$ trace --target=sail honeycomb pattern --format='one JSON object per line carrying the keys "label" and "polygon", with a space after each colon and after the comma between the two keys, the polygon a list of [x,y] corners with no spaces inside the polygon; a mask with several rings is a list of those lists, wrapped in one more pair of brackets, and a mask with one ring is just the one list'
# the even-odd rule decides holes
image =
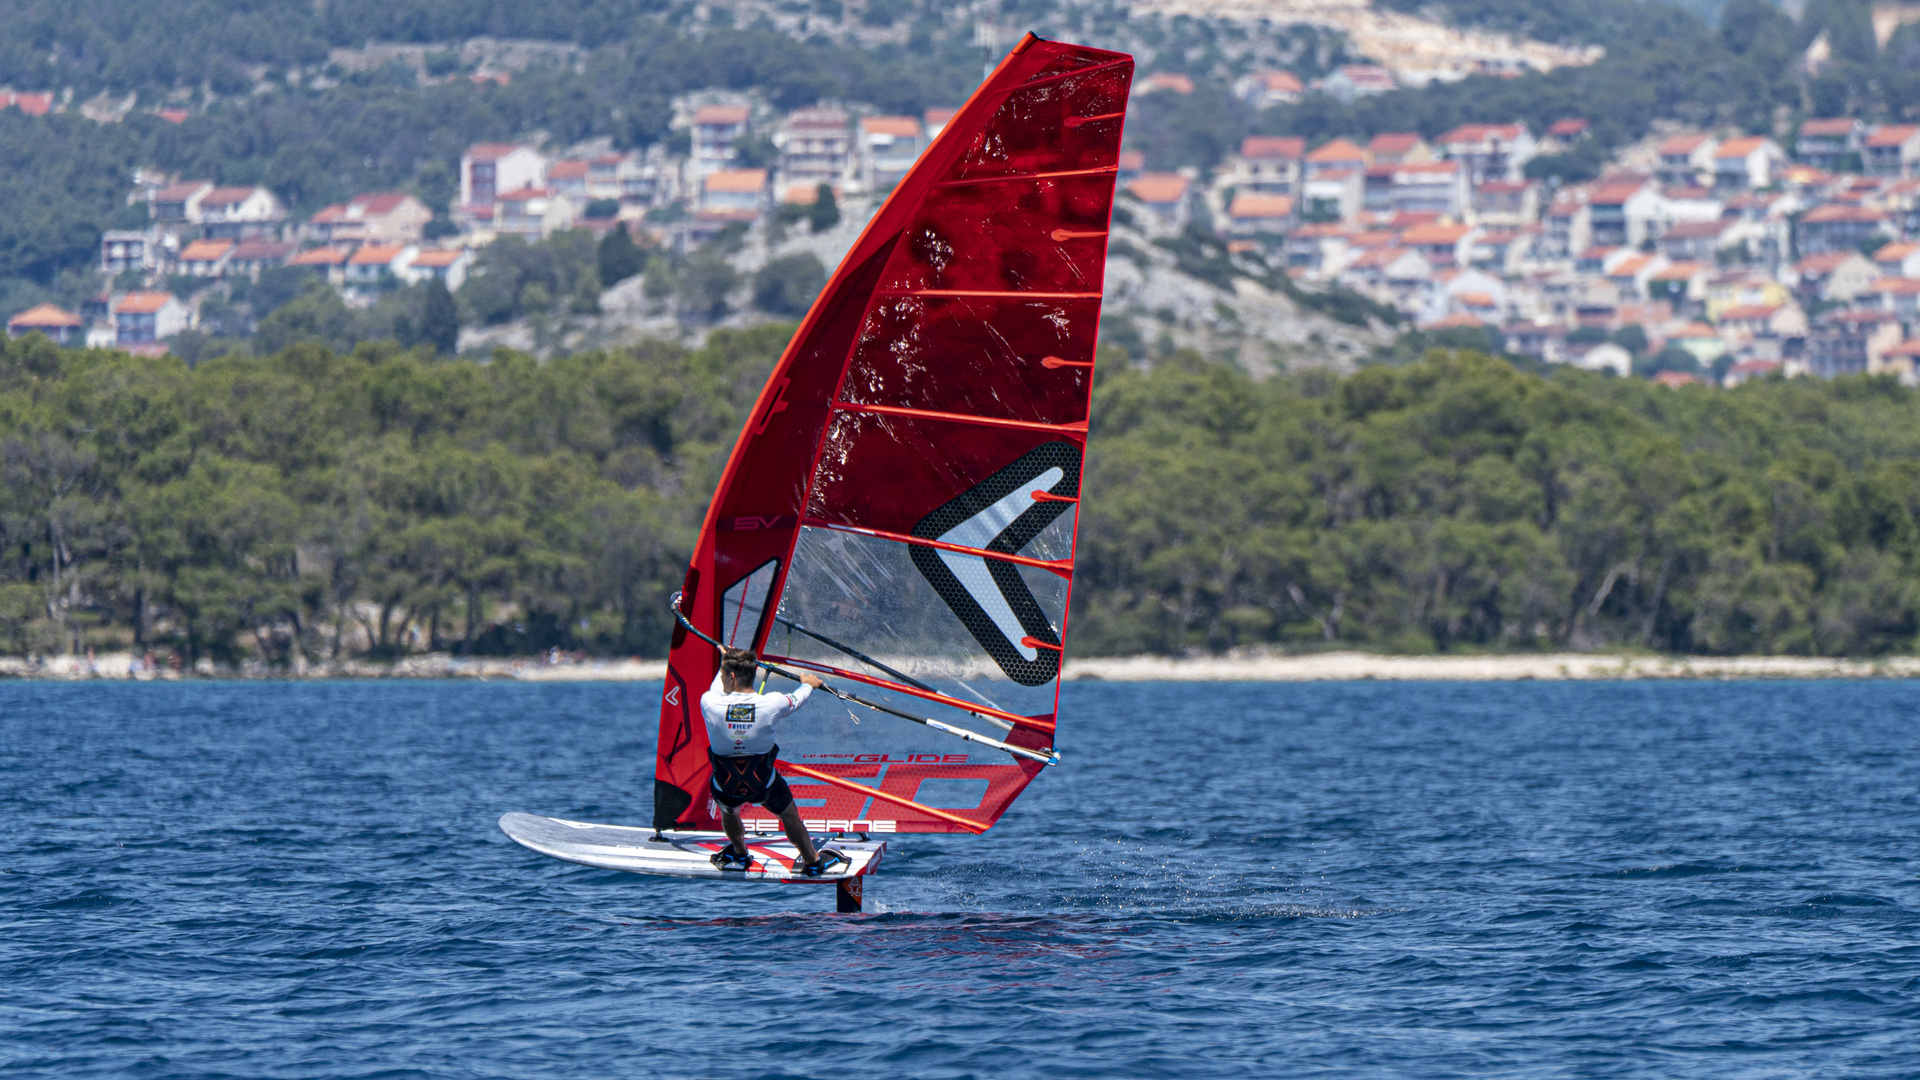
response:
{"label": "sail honeycomb pattern", "polygon": [[[686,578],[681,609],[701,632],[754,644],[769,661],[811,670],[872,700],[1038,751],[1053,747],[1105,252],[1132,61],[1127,55],[1027,37],[986,80],[877,212],[797,331],[749,416],[712,503]],[[780,765],[811,828],[864,832],[983,831],[1001,816],[1041,765],[819,695],[782,728]],[[716,828],[699,702],[718,666],[712,647],[681,629],[674,638],[662,704],[655,791],[656,828]],[[749,823],[772,820],[749,806]]]}

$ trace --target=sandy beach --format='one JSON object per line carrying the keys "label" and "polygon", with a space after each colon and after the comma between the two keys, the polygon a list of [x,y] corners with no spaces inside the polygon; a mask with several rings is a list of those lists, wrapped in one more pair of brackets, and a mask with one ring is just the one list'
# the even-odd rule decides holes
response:
{"label": "sandy beach", "polygon": [[[1140,656],[1070,660],[1066,679],[1115,681],[1284,682],[1342,680],[1451,681],[1719,679],[1920,678],[1920,656],[1862,660],[1790,657],[1625,656],[1575,653],[1472,656],[1399,656],[1349,652],[1300,654],[1249,651],[1199,657]],[[71,680],[278,679],[380,678],[487,679],[564,682],[660,680],[665,675],[665,660],[621,659],[550,663],[537,658],[463,659],[433,653],[390,664],[358,661],[274,668],[254,661],[230,668],[202,660],[194,670],[144,670],[133,653],[108,653],[89,657],[0,658],[0,678]]]}

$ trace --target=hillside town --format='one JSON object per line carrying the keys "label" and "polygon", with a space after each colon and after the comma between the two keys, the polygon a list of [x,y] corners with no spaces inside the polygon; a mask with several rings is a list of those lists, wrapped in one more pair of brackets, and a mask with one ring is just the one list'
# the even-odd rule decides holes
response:
{"label": "hillside town", "polygon": [[[1570,116],[1536,131],[1521,123],[1464,124],[1430,139],[1411,132],[1325,140],[1251,135],[1214,170],[1149,171],[1139,149],[1121,153],[1119,218],[1149,237],[1198,231],[1224,239],[1238,263],[1288,275],[1304,291],[1343,287],[1397,311],[1415,329],[1484,331],[1489,347],[1549,362],[1679,383],[1735,384],[1762,375],[1890,374],[1914,382],[1920,313],[1920,126],[1814,118],[1787,139],[1671,128],[1619,152],[1597,179],[1571,184],[1529,165],[1567,152],[1592,135],[1587,120]],[[196,325],[200,303],[233,281],[287,266],[331,285],[349,305],[366,307],[397,286],[438,281],[458,293],[486,246],[507,236],[533,241],[580,228],[600,239],[621,228],[640,245],[691,252],[733,226],[760,227],[776,213],[830,198],[870,211],[941,131],[953,109],[902,117],[828,104],[781,113],[751,95],[706,94],[674,101],[673,138],[622,152],[605,139],[555,152],[522,142],[472,145],[459,160],[457,198],[440,213],[412,192],[368,192],[297,219],[273,190],[139,170],[127,203],[146,208],[148,226],[102,233],[98,270],[109,287],[77,312],[46,303],[9,316],[11,335],[40,332],[62,343],[162,354],[168,338]],[[1347,101],[1398,85],[1394,71],[1350,64],[1308,84],[1285,70],[1256,71],[1234,83],[1233,94],[1255,109],[1294,101],[1314,89]],[[1187,75],[1142,74],[1135,95],[1194,93]]]}

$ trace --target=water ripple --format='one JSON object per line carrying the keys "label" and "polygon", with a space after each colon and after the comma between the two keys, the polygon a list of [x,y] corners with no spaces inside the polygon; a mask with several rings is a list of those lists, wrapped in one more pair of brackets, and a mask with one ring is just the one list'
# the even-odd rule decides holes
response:
{"label": "water ripple", "polygon": [[0,685],[0,1039],[0,1068],[11,1077],[980,1077],[1909,1077],[1920,1075],[1920,738],[1905,683],[1567,685],[1068,686],[1062,709],[1070,766],[1049,772],[986,837],[902,837],[869,888],[866,915],[832,916],[827,889],[776,885],[717,887],[566,866],[516,848],[492,827],[505,809],[635,823],[649,818],[653,686],[334,684]]}

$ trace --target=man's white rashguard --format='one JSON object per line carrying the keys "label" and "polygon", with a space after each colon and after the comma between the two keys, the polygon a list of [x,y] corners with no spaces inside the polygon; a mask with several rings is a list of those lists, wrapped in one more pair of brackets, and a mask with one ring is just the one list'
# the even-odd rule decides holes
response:
{"label": "man's white rashguard", "polygon": [[715,799],[730,810],[748,802],[759,804],[778,817],[793,803],[787,784],[773,768],[779,750],[775,740],[776,728],[809,700],[813,688],[803,684],[791,693],[758,694],[747,691],[725,692],[719,674],[699,702],[709,738],[709,756],[713,771],[712,790]]}

